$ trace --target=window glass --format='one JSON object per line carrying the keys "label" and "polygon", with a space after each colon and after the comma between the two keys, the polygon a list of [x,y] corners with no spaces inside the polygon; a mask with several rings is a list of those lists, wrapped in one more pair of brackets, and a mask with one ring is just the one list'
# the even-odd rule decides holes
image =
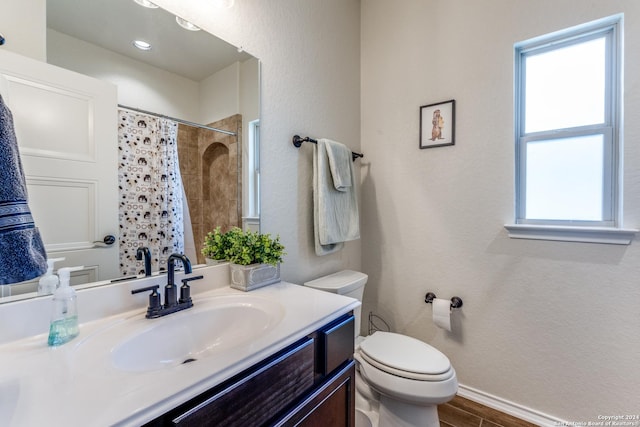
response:
{"label": "window glass", "polygon": [[603,212],[603,168],[604,136],[594,135],[537,141],[531,141],[526,144],[526,219],[542,219],[589,221],[601,221]]}
{"label": "window glass", "polygon": [[524,57],[525,81],[525,111],[524,124],[526,133],[604,123],[605,119],[606,41],[604,36],[595,39],[533,54],[529,54]]}

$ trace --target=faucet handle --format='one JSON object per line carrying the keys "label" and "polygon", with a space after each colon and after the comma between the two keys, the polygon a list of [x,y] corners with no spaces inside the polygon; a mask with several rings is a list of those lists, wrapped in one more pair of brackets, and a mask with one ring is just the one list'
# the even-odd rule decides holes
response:
{"label": "faucet handle", "polygon": [[149,295],[149,305],[147,309],[146,317],[151,318],[158,317],[159,312],[161,308],[161,297],[159,293],[158,294],[159,285],[154,285],[146,287],[137,289],[131,291],[132,294],[135,294],[147,291],[152,291]]}
{"label": "faucet handle", "polygon": [[195,276],[187,278],[182,279],[183,286],[188,286],[188,282],[192,281],[197,280],[203,279],[203,275],[198,275],[200,276]]}
{"label": "faucet handle", "polygon": [[203,279],[203,275],[199,275],[201,276],[197,276],[186,278],[181,280],[183,284],[180,289],[180,295],[179,304],[186,304],[192,307],[192,301],[190,295],[190,287],[188,283],[192,281],[197,280]]}
{"label": "faucet handle", "polygon": [[130,292],[133,294],[135,294],[147,291],[157,291],[158,288],[159,290],[159,285],[152,285],[154,286],[150,286],[142,288],[135,289]]}

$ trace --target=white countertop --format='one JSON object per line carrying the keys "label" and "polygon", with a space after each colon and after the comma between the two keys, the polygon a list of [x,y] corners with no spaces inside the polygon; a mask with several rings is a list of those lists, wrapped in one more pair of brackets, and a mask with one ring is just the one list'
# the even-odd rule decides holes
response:
{"label": "white countertop", "polygon": [[[194,308],[157,319],[144,319],[145,309],[138,309],[81,324],[80,336],[68,343],[56,348],[48,347],[46,333],[0,345],[0,426],[139,426],[242,371],[314,331],[329,321],[358,307],[360,303],[354,299],[283,282],[246,293],[225,287],[193,295]],[[138,325],[143,322],[171,322],[172,316],[186,315],[190,310],[197,310],[199,303],[224,295],[250,295],[278,302],[284,309],[278,323],[248,343],[201,358],[191,363],[145,372],[125,372],[113,366],[109,353],[111,349],[107,339],[95,346],[97,336],[103,339],[105,332],[133,319]],[[214,328],[233,328],[234,325],[210,325]]]}

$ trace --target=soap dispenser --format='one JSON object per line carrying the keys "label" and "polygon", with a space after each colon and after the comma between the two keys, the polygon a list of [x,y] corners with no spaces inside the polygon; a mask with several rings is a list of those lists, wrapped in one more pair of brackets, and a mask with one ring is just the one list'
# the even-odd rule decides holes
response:
{"label": "soap dispenser", "polygon": [[67,267],[58,269],[58,274],[60,281],[60,287],[53,293],[53,307],[48,342],[48,346],[58,346],[70,341],[79,334],[79,329],[77,313],[77,299],[75,290],[69,286],[70,278],[70,273],[73,271],[83,270],[84,266]]}
{"label": "soap dispenser", "polygon": [[58,276],[53,273],[54,263],[56,262],[65,260],[64,256],[63,258],[51,258],[47,259],[48,268],[45,274],[39,279],[38,290],[38,295],[46,295],[54,293],[58,286],[59,282]]}

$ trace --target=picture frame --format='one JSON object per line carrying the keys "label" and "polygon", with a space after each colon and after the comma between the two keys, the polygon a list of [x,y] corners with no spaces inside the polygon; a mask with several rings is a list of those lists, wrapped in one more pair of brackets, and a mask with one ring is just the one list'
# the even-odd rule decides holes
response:
{"label": "picture frame", "polygon": [[426,105],[420,107],[420,135],[419,148],[423,149],[455,145],[455,100],[452,100]]}

